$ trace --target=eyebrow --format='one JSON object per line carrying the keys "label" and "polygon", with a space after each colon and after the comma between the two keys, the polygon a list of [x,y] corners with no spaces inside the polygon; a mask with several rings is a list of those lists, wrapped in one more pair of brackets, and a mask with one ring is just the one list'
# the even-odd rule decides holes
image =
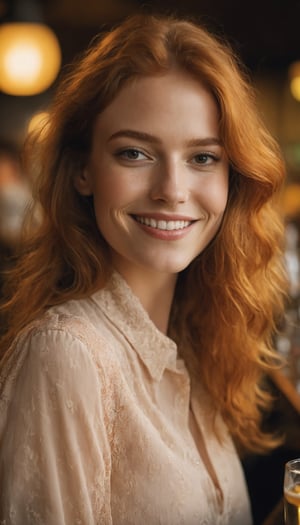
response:
{"label": "eyebrow", "polygon": [[[132,138],[140,140],[145,142],[149,142],[155,144],[161,144],[160,139],[148,133],[129,129],[123,129],[125,130],[120,130],[114,133],[109,137],[108,142],[117,138],[122,137]],[[186,146],[190,146],[192,147],[213,145],[222,146],[222,143],[220,139],[216,137],[207,137],[203,138],[195,138],[191,139],[186,142]]]}

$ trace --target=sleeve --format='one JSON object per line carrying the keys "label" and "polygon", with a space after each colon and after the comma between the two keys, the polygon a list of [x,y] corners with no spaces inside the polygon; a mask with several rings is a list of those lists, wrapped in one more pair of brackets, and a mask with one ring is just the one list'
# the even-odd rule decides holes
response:
{"label": "sleeve", "polygon": [[61,330],[45,330],[29,336],[22,350],[27,354],[17,380],[12,401],[9,408],[4,434],[2,438],[0,452],[0,523],[8,525],[108,525],[112,523],[110,508],[110,482],[111,458],[103,395],[108,391],[102,388],[96,365],[83,342]]}

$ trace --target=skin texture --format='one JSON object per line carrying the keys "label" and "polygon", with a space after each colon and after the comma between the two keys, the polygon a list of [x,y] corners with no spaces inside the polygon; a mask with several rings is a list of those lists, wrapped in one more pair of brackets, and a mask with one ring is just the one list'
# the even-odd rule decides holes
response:
{"label": "skin texture", "polygon": [[[165,292],[167,311],[171,304],[177,274],[186,267],[207,245],[215,235],[221,223],[228,196],[228,161],[219,138],[218,111],[214,98],[204,86],[187,74],[179,71],[173,71],[160,76],[139,78],[124,87],[110,105],[97,117],[92,140],[92,149],[87,166],[76,182],[77,191],[85,195],[93,195],[97,223],[100,230],[110,247],[114,266],[126,279],[149,311],[150,303],[157,306],[157,293]],[[153,219],[149,226],[149,219]]]}

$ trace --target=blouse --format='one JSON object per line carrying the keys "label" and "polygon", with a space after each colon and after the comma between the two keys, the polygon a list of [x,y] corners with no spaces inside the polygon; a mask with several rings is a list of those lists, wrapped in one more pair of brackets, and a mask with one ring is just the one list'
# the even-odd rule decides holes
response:
{"label": "blouse", "polygon": [[[229,433],[220,416],[216,419],[220,441],[212,429],[209,397],[197,382],[193,384],[182,359],[178,358],[176,343],[158,330],[123,278],[115,272],[106,286],[88,298],[73,300],[52,308],[39,320],[33,323],[18,336],[0,378],[0,524],[8,525],[251,525],[252,521],[246,485],[241,464]],[[203,442],[203,447],[196,446],[199,435]],[[192,412],[193,426],[189,423]]]}

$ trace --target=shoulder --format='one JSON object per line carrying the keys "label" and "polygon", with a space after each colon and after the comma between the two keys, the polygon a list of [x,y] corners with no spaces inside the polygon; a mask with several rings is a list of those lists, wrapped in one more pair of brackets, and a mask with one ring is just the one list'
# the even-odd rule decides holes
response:
{"label": "shoulder", "polygon": [[42,403],[56,410],[67,403],[72,405],[74,412],[86,410],[92,413],[104,412],[111,415],[114,405],[118,404],[119,394],[119,372],[106,342],[87,321],[76,317],[49,312],[22,331],[14,343],[6,366],[1,370],[0,379],[0,435],[2,423],[5,423],[8,410],[15,405],[22,406],[37,406]]}
{"label": "shoulder", "polygon": [[72,359],[72,352],[84,354],[88,354],[93,361],[102,362],[99,359],[99,350],[103,358],[107,357],[111,354],[108,343],[105,337],[102,337],[100,332],[96,331],[94,326],[88,319],[63,313],[57,313],[50,310],[40,319],[32,323],[23,330],[19,335],[14,344],[15,348],[27,347],[35,353],[46,354],[57,354],[57,357]]}
{"label": "shoulder", "polygon": [[8,384],[14,385],[21,376],[38,380],[42,378],[59,384],[60,381],[71,384],[80,383],[85,379],[100,385],[103,389],[107,383],[117,385],[118,372],[116,360],[107,341],[95,328],[88,320],[71,315],[59,313],[55,313],[50,310],[41,318],[35,321],[25,328],[18,336],[11,347],[9,358],[0,375],[0,399]]}

